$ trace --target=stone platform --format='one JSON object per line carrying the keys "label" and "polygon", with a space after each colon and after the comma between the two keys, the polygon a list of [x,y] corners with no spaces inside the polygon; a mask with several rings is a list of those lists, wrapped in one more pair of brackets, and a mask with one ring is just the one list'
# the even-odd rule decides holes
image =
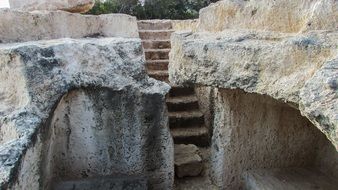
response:
{"label": "stone platform", "polygon": [[282,169],[263,169],[250,171],[243,173],[243,179],[246,189],[247,190],[261,190],[265,189],[282,190],[298,190],[302,189],[307,190],[336,190],[338,186],[338,181],[334,178],[324,175],[317,171],[312,171],[308,169],[300,168],[286,168]]}

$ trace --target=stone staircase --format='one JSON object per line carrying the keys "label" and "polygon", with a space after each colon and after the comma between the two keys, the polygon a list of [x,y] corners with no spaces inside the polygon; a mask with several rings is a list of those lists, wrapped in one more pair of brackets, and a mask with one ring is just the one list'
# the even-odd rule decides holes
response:
{"label": "stone staircase", "polygon": [[[167,104],[169,115],[169,125],[175,144],[175,162],[180,163],[180,166],[185,167],[185,173],[186,174],[177,174],[178,169],[176,167],[176,175],[181,177],[188,176],[196,176],[196,172],[191,172],[195,174],[189,175],[188,169],[185,166],[190,165],[191,169],[198,167],[200,167],[201,162],[197,151],[191,151],[190,158],[186,159],[187,155],[181,156],[182,150],[188,148],[185,146],[176,146],[179,144],[190,144],[194,146],[189,146],[187,147],[203,147],[207,147],[209,144],[209,139],[208,128],[205,126],[203,113],[200,111],[197,97],[193,87],[183,87],[171,85],[172,88],[167,98]],[[145,53],[147,71],[149,76],[158,80],[166,82],[170,84],[168,78],[168,74],[169,54],[171,46],[170,43],[170,37],[173,32],[171,21],[158,21],[160,20],[153,21],[149,20],[147,21],[138,21],[139,34],[142,41]],[[189,160],[185,164],[184,160]]]}

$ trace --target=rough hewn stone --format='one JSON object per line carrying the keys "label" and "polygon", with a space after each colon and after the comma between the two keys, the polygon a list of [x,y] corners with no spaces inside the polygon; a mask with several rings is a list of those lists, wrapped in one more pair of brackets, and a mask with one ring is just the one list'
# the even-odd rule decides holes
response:
{"label": "rough hewn stone", "polygon": [[95,2],[94,0],[23,0],[9,0],[9,2],[11,9],[17,9],[25,11],[44,10],[50,10],[48,11],[55,10],[63,10],[75,13],[83,13],[88,11],[94,6]]}
{"label": "rough hewn stone", "polygon": [[128,180],[128,176],[146,178],[150,189],[167,189],[172,187],[173,183],[173,143],[169,132],[165,106],[165,94],[169,91],[169,86],[148,77],[145,70],[143,53],[140,39],[106,38],[102,39],[63,39],[0,45],[0,71],[1,75],[0,102],[4,103],[0,108],[1,141],[0,152],[0,189],[47,189],[60,182],[72,180],[84,180],[101,176],[124,177]]}
{"label": "rough hewn stone", "polygon": [[338,149],[338,98],[338,56],[336,53],[336,57],[325,62],[314,74],[305,84],[305,85],[300,92],[300,110],[317,126],[328,136],[336,147]]}
{"label": "rough hewn stone", "polygon": [[334,147],[318,129],[309,122],[307,118],[301,116],[300,112],[296,109],[282,102],[265,95],[250,93],[246,93],[241,90],[229,90],[221,89],[217,91],[214,110],[213,133],[211,151],[211,166],[210,173],[215,184],[225,189],[238,189],[242,188],[241,177],[244,171],[265,168],[287,168],[291,167],[304,168],[309,168],[313,170],[321,170],[324,174],[337,179],[338,163],[338,154]]}
{"label": "rough hewn stone", "polygon": [[109,14],[96,16],[90,15],[73,14],[62,11],[54,11],[50,12],[46,11],[39,11],[29,12],[15,11],[8,9],[0,9],[0,43],[20,42],[29,41],[44,40],[62,38],[81,38],[90,37],[94,38],[107,37],[119,37],[134,38],[139,37],[136,18],[128,15],[120,14]]}
{"label": "rough hewn stone", "polygon": [[314,30],[334,30],[338,29],[338,13],[338,2],[335,0],[299,0],[295,1],[285,0],[272,1],[268,0],[222,0],[205,8],[200,11],[200,23],[198,29],[200,31],[209,31],[213,32],[222,31],[228,29],[244,29],[263,30],[292,33],[303,32]]}
{"label": "rough hewn stone", "polygon": [[199,150],[197,146],[192,144],[184,145],[186,144],[176,144],[174,147],[174,151],[175,169],[175,173],[179,178],[186,177],[190,177],[199,176],[201,173],[203,169],[203,164],[201,156],[198,154],[200,154]]}
{"label": "rough hewn stone", "polygon": [[[314,171],[315,176],[320,176],[320,171],[327,177],[327,181],[332,182],[338,177],[337,169],[338,131],[337,83],[338,53],[338,5],[337,1],[331,0],[292,1],[286,0],[275,1],[257,0],[225,0],[214,4],[202,10],[200,15],[199,24],[195,33],[187,32],[177,32],[172,35],[171,40],[172,50],[170,54],[169,75],[170,82],[178,85],[191,86],[198,85],[202,91],[206,87],[212,87],[211,101],[205,99],[207,105],[210,101],[213,132],[211,150],[211,166],[210,173],[213,182],[221,189],[244,189],[241,177],[244,171],[266,168],[279,168],[283,170],[290,167],[309,168]],[[310,181],[313,176],[305,174],[303,181]],[[286,183],[284,190],[293,183]],[[203,94],[210,94],[204,90]],[[282,177],[288,175],[283,173]]]}
{"label": "rough hewn stone", "polygon": [[174,20],[170,21],[172,22],[172,29],[176,31],[196,31],[198,26],[199,21],[198,19],[195,19],[191,20]]}
{"label": "rough hewn stone", "polygon": [[[301,112],[313,122],[318,128],[324,132],[336,147],[338,150],[338,142],[337,137],[338,129],[335,105],[336,101],[335,78],[337,74],[335,69],[337,62],[334,60],[338,54],[338,33],[334,32],[312,32],[297,35],[281,33],[262,32],[243,30],[228,30],[221,33],[212,34],[210,33],[179,33],[173,34],[172,41],[172,48],[169,67],[170,81],[179,84],[196,84],[216,87],[234,89],[238,88],[249,92],[253,92],[261,94],[267,94],[276,99],[282,100],[298,107],[299,103]],[[322,101],[327,104],[319,104]],[[323,77],[319,81],[318,77]],[[324,88],[327,90],[319,89],[317,88]],[[331,93],[331,97],[326,95]]]}

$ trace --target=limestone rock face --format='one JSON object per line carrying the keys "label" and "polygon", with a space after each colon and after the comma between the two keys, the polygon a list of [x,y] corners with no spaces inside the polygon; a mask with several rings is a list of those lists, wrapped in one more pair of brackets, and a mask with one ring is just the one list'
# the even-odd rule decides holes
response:
{"label": "limestone rock face", "polygon": [[[241,185],[241,176],[244,171],[257,168],[279,168],[312,166],[334,178],[337,176],[338,124],[337,90],[338,46],[338,8],[337,1],[329,0],[297,1],[233,0],[224,0],[207,7],[201,11],[197,32],[177,32],[172,35],[171,40],[172,50],[170,54],[169,75],[170,82],[180,85],[193,85],[215,87],[213,132],[211,154],[211,170],[210,174],[214,183],[225,189],[239,189]],[[300,116],[304,116],[326,136],[325,138],[305,119]],[[292,106],[283,105],[280,100]]]}
{"label": "limestone rock face", "polygon": [[[241,177],[244,171],[266,168],[278,168],[282,171],[282,175],[278,175],[279,179],[289,176],[293,176],[286,168],[294,167],[300,170],[307,167],[319,171],[304,175],[305,183],[318,179],[311,176],[320,176],[322,171],[334,188],[337,180],[338,122],[338,93],[337,89],[338,47],[338,1],[332,0],[301,0],[297,1],[281,0],[276,1],[260,0],[222,0],[200,11],[199,23],[195,33],[187,32],[176,32],[171,37],[171,47],[169,69],[169,81],[175,85],[209,87],[213,88],[211,110],[213,114],[213,134],[211,142],[211,166],[210,175],[214,183],[221,189],[244,189]],[[264,178],[259,177],[258,182],[265,182]],[[317,186],[326,189],[325,185]],[[287,186],[293,184],[286,181]],[[291,181],[298,177],[292,177]]]}
{"label": "limestone rock face", "polygon": [[[173,182],[173,156],[173,144],[168,128],[165,103],[165,95],[169,89],[168,85],[150,78],[146,74],[141,43],[140,39],[108,38],[101,39],[64,39],[8,44],[0,44],[0,137],[0,189],[49,189],[59,183],[71,186],[78,184],[96,182],[98,187],[104,187],[106,183],[121,184],[134,178],[141,185],[146,185],[151,189],[171,189]],[[116,182],[110,180],[109,176],[121,176],[120,181]],[[104,176],[109,177],[108,181],[104,181]]]}
{"label": "limestone rock face", "polygon": [[229,30],[218,34],[198,33],[176,33],[172,38],[172,49],[170,59],[170,81],[179,84],[197,84],[221,88],[236,89],[242,89],[248,92],[270,95],[276,99],[300,106],[300,111],[314,123],[318,128],[324,132],[338,150],[338,141],[337,136],[338,132],[336,99],[337,93],[336,89],[337,65],[336,59],[338,54],[338,32],[312,32],[300,35],[295,35],[283,33],[263,32],[239,30]]}
{"label": "limestone rock face", "polygon": [[[242,90],[219,89],[216,95],[214,112],[215,114],[214,120],[211,153],[211,165],[210,174],[215,184],[226,189],[240,189],[242,186],[242,175],[244,171],[266,168],[279,168],[282,170],[292,167],[299,168],[309,168],[321,171],[326,175],[328,180],[336,184],[338,168],[338,153],[330,141],[328,141],[324,134],[319,130],[306,118],[302,116],[298,110],[284,103],[266,95],[251,93],[247,93]],[[298,178],[287,178],[286,183],[291,181],[298,180]],[[318,178],[310,178],[304,175],[304,179],[312,180]],[[258,178],[264,183],[264,179]],[[285,179],[283,175],[280,179]]]}
{"label": "limestone rock face", "polygon": [[137,26],[136,18],[128,15],[120,14],[111,14],[95,16],[91,15],[72,14],[62,11],[54,11],[50,12],[46,11],[39,11],[29,12],[15,11],[8,9],[0,9],[0,43],[21,42],[27,41],[44,40],[62,38],[108,37],[119,37],[134,38],[139,37]]}
{"label": "limestone rock face", "polygon": [[9,0],[10,5],[11,9],[17,9],[26,11],[43,10],[47,10],[51,11],[52,10],[64,10],[69,12],[78,13],[83,13],[88,11],[94,6],[95,2],[94,0],[23,0],[25,1],[19,0]]}
{"label": "limestone rock face", "polygon": [[274,1],[266,0],[222,0],[205,8],[200,11],[200,19],[199,30],[215,32],[230,29],[244,29],[265,30],[291,33],[304,32],[312,30],[336,30],[338,27],[337,22],[338,24],[338,2],[335,0],[299,0],[295,1],[283,0]]}
{"label": "limestone rock face", "polygon": [[338,138],[338,100],[337,96],[338,90],[338,55],[333,59],[331,59],[323,64],[318,71],[314,74],[312,78],[307,81],[303,89],[301,90],[300,95],[301,102],[300,103],[301,109],[306,116],[313,122],[328,136],[338,149],[338,144],[337,146]]}
{"label": "limestone rock face", "polygon": [[178,31],[196,31],[198,26],[199,21],[198,19],[194,19],[192,20],[172,20],[171,23],[172,21],[172,26],[173,30]]}

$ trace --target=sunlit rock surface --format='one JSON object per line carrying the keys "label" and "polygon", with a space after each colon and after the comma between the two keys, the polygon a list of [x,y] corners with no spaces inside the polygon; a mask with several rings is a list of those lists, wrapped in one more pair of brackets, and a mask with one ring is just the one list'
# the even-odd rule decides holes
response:
{"label": "sunlit rock surface", "polygon": [[[256,28],[245,26],[249,29],[244,29],[236,24],[232,27],[237,29],[225,29],[220,32],[202,32],[194,33],[178,32],[172,36],[172,50],[170,56],[170,81],[179,84],[197,84],[222,88],[241,89],[250,92],[269,95],[276,99],[285,101],[296,106],[307,117],[322,131],[323,131],[338,150],[338,113],[336,105],[337,88],[336,84],[338,47],[338,33],[331,30],[337,27],[338,22],[335,17],[337,13],[336,8],[332,14],[327,14],[323,21],[330,20],[326,25],[322,23],[321,28],[312,28],[329,30],[313,30],[302,33],[285,33],[274,31],[262,31],[275,28],[265,28],[265,23],[261,22]],[[231,1],[222,1],[203,10],[210,11],[210,14],[216,14],[215,7],[222,7]],[[208,15],[202,14],[200,20],[200,31],[204,26],[203,21]],[[229,22],[235,22],[237,17],[227,17]],[[329,1],[333,7],[337,6],[337,1]],[[234,11],[234,15],[242,15],[245,13],[238,11]],[[242,1],[241,6],[247,6],[251,3]],[[217,17],[217,21],[222,22],[224,17]],[[322,1],[317,0],[317,6],[321,5]],[[300,3],[298,7],[308,5]],[[247,30],[250,29],[259,29],[259,27],[263,30]],[[325,9],[318,12],[325,12]],[[278,8],[282,6],[272,6]]]}
{"label": "sunlit rock surface", "polygon": [[96,16],[90,15],[73,14],[62,11],[42,11],[26,12],[7,9],[0,9],[0,43],[5,43],[29,41],[43,40],[63,38],[81,38],[90,37],[94,38],[111,37],[118,37],[135,38],[139,36],[138,33],[136,18],[128,15],[120,14],[109,14]]}
{"label": "sunlit rock surface", "polygon": [[338,6],[338,2],[334,0],[296,0],[298,1],[280,0],[273,1],[267,0],[222,0],[205,8],[200,11],[200,18],[199,31],[206,31],[215,32],[230,29],[241,29],[264,30],[291,33],[304,32],[314,30],[337,30],[338,14],[337,15]]}
{"label": "sunlit rock surface", "polygon": [[88,11],[94,6],[95,2],[94,0],[23,0],[9,0],[9,2],[11,9],[17,9],[26,11],[43,10],[63,10],[75,13],[83,13]]}
{"label": "sunlit rock surface", "polygon": [[[192,28],[190,32],[176,32],[171,37],[172,49],[170,53],[169,76],[170,82],[177,85],[198,86],[198,91],[207,94],[209,98],[203,102],[210,107],[212,129],[210,174],[212,182],[221,189],[270,189],[272,180],[275,188],[292,189],[296,185],[298,189],[308,189],[310,184],[311,188],[334,189],[338,186],[337,182],[338,172],[338,121],[337,92],[338,64],[338,2],[333,0],[290,1],[286,0],[275,1],[255,0],[250,1],[240,0],[223,0],[209,6],[201,11],[197,28]],[[254,175],[259,173],[258,177],[244,177],[247,171]],[[280,171],[277,178],[273,178],[274,171]],[[212,88],[210,92],[202,89],[206,87]],[[309,172],[301,172],[305,169],[309,169]]]}

